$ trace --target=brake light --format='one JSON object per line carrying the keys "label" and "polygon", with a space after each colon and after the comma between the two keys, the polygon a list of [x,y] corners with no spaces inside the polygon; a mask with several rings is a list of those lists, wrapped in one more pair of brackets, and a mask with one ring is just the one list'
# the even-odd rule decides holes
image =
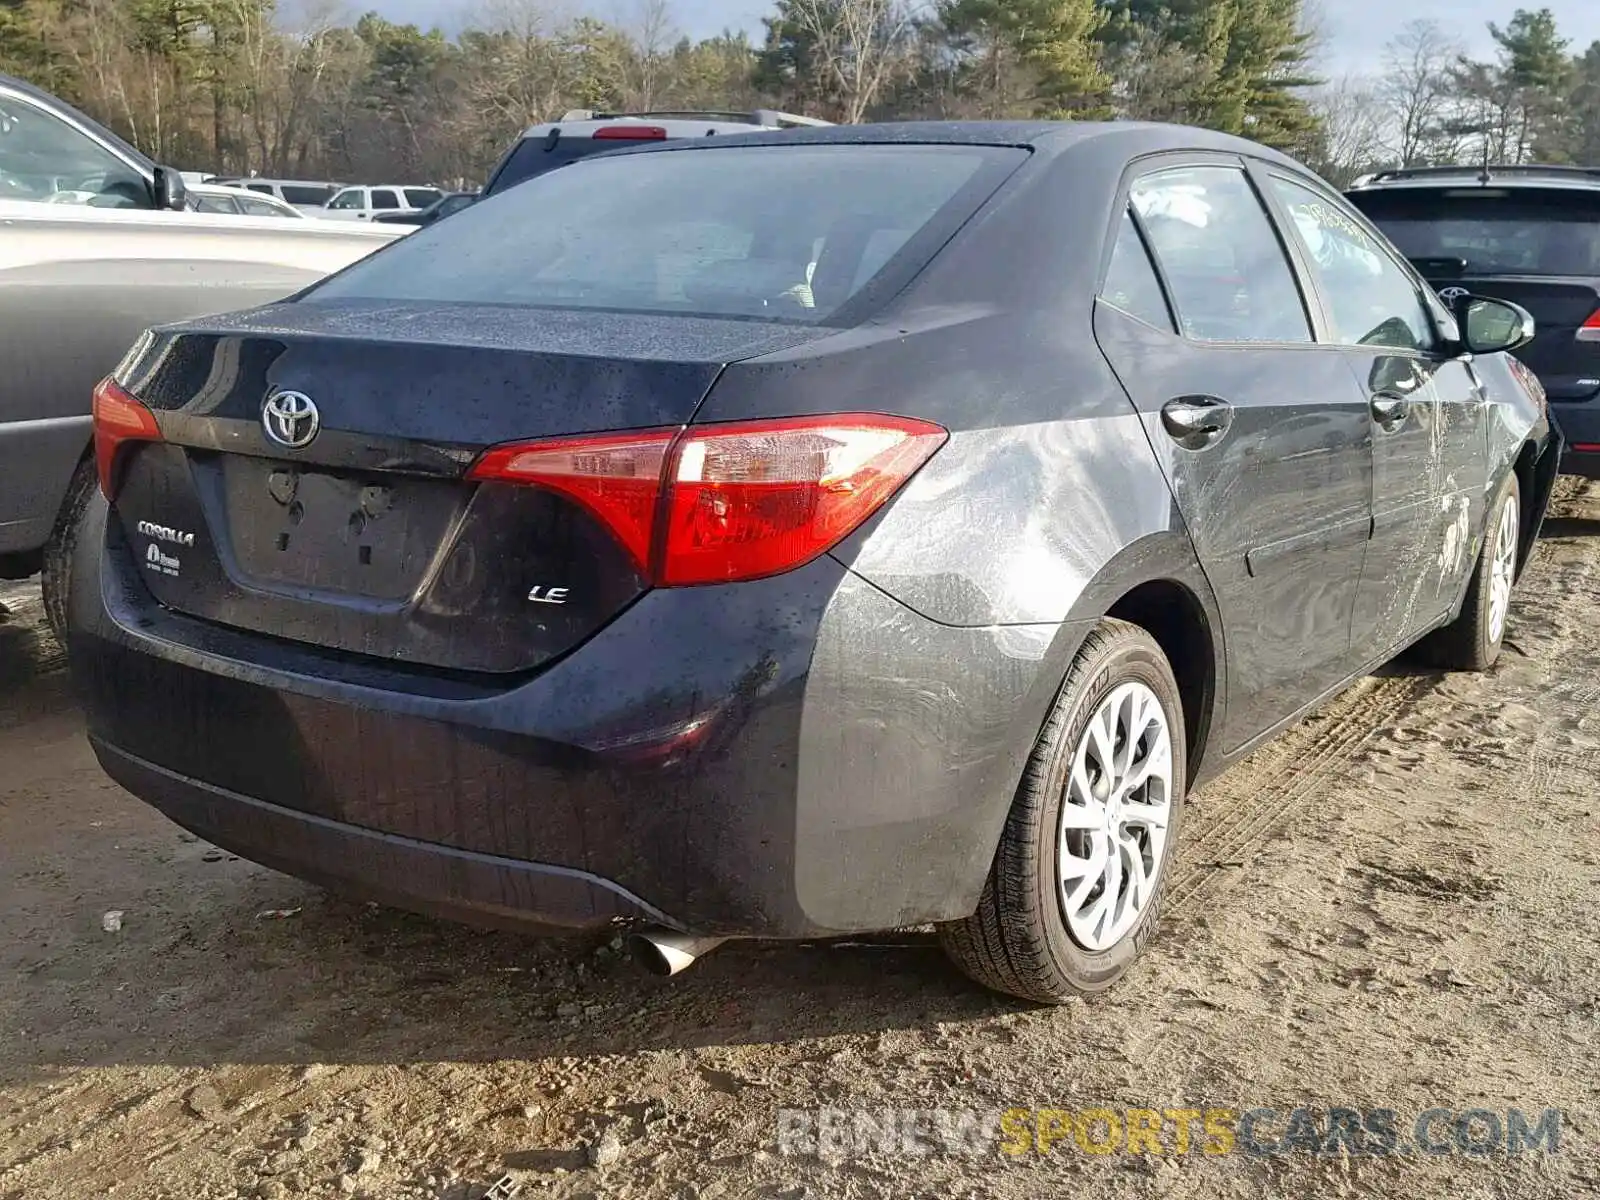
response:
{"label": "brake light", "polygon": [[649,125],[620,125],[603,127],[594,130],[591,136],[596,139],[607,140],[662,140],[667,138],[667,131],[664,127]]}
{"label": "brake light", "polygon": [[470,478],[529,484],[555,491],[578,502],[609,527],[642,568],[647,568],[664,464],[677,429],[630,434],[568,438],[491,449],[480,458],[470,473]]}
{"label": "brake light", "polygon": [[1600,309],[1597,309],[1577,331],[1577,340],[1588,341],[1600,341]]}
{"label": "brake light", "polygon": [[608,525],[648,578],[665,587],[757,579],[798,568],[830,549],[879,509],[949,437],[943,427],[917,420],[873,414],[849,414],[721,424],[598,437],[569,438],[495,448],[482,455],[469,476],[544,487],[570,497]]}
{"label": "brake light", "polygon": [[100,488],[108,501],[115,498],[115,469],[118,453],[123,444],[130,441],[160,441],[162,436],[153,412],[108,376],[96,386],[92,395],[93,438]]}

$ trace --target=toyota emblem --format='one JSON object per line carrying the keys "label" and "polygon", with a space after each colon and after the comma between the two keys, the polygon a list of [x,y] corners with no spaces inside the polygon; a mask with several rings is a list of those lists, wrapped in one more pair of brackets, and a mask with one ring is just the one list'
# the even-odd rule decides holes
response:
{"label": "toyota emblem", "polygon": [[1454,286],[1441,289],[1438,294],[1445,303],[1453,307],[1459,300],[1469,295],[1469,290],[1463,287]]}
{"label": "toyota emblem", "polygon": [[300,392],[287,390],[274,393],[264,401],[261,417],[263,429],[269,439],[283,446],[293,449],[304,448],[315,438],[320,428],[320,413],[310,397]]}

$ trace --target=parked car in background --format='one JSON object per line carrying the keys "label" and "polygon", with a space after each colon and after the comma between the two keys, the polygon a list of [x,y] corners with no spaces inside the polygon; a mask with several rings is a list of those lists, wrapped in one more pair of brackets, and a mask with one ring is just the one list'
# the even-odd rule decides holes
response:
{"label": "parked car in background", "polygon": [[1389,236],[1446,299],[1470,293],[1512,300],[1532,312],[1539,328],[1534,340],[1517,354],[1538,377],[1566,441],[1563,471],[1600,479],[1600,168],[1518,166],[1428,168],[1389,171],[1363,179],[1348,193],[1351,200]]}
{"label": "parked car in background", "polygon": [[1046,1003],[1111,984],[1154,930],[1190,787],[1410,645],[1450,668],[1483,669],[1500,653],[1514,584],[1546,509],[1559,439],[1507,354],[1532,336],[1527,312],[1496,299],[1445,305],[1357,211],[1299,164],[1262,146],[1198,129],[1141,124],[936,124],[685,139],[595,157],[489,197],[278,305],[154,330],[96,392],[102,491],[86,516],[73,597],[73,652],[94,751],[114,779],[209,841],[283,870],[437,913],[538,926],[637,927],[645,956],[671,970],[728,936],[807,937],[936,922],[956,963],[988,986]]}
{"label": "parked car in background", "polygon": [[344,185],[336,182],[263,178],[257,177],[215,177],[211,182],[242,188],[262,194],[273,196],[309,214],[318,213]]}
{"label": "parked car in background", "polygon": [[197,211],[301,220],[309,219],[306,214],[292,205],[271,195],[245,189],[211,184],[190,184],[188,190],[191,206]]}
{"label": "parked car in background", "polygon": [[373,219],[376,223],[409,225],[416,227],[431,225],[442,218],[467,207],[480,197],[478,192],[456,192],[446,194],[439,200],[425,209],[413,211],[386,212],[377,214]]}
{"label": "parked car in background", "polygon": [[445,195],[440,189],[426,186],[393,186],[353,186],[344,188],[333,196],[324,208],[317,211],[315,215],[329,219],[351,221],[369,221],[382,212],[400,213],[420,211],[438,202]]}
{"label": "parked car in background", "polygon": [[400,230],[348,229],[315,221],[282,221],[280,229],[218,213],[193,211],[180,173],[157,166],[133,147],[70,106],[21,81],[0,76],[0,373],[7,382],[0,390],[0,578],[23,578],[44,568],[45,602],[52,624],[60,630],[75,513],[93,487],[90,398],[96,380],[115,365],[147,324],[258,304],[287,295],[385,244]]}
{"label": "parked car in background", "polygon": [[651,142],[749,133],[753,131],[827,127],[830,122],[764,108],[750,112],[664,111],[625,114],[570,109],[559,121],[530,125],[493,171],[481,195],[492,195],[561,166],[605,151]]}

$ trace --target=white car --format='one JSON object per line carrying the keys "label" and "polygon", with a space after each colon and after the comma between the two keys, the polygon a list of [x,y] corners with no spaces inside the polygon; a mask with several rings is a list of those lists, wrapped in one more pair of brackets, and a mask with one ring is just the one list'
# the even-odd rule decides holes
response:
{"label": "white car", "polygon": [[209,184],[190,184],[187,188],[190,206],[197,211],[261,217],[284,218],[299,220],[309,219],[306,214],[294,206],[273,196],[242,188]]}
{"label": "white car", "polygon": [[414,212],[427,208],[441,199],[444,193],[440,189],[428,186],[387,185],[367,186],[348,186],[333,196],[317,216],[335,220],[356,221],[370,221],[379,212]]}

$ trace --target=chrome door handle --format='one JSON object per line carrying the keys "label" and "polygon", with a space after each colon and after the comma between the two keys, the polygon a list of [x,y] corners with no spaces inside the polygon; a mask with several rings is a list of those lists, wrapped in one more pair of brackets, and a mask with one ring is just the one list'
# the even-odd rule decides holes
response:
{"label": "chrome door handle", "polygon": [[1218,398],[1206,396],[1184,396],[1169,401],[1161,408],[1161,418],[1164,429],[1179,445],[1187,449],[1200,449],[1220,439],[1231,426],[1233,411],[1228,403]]}

